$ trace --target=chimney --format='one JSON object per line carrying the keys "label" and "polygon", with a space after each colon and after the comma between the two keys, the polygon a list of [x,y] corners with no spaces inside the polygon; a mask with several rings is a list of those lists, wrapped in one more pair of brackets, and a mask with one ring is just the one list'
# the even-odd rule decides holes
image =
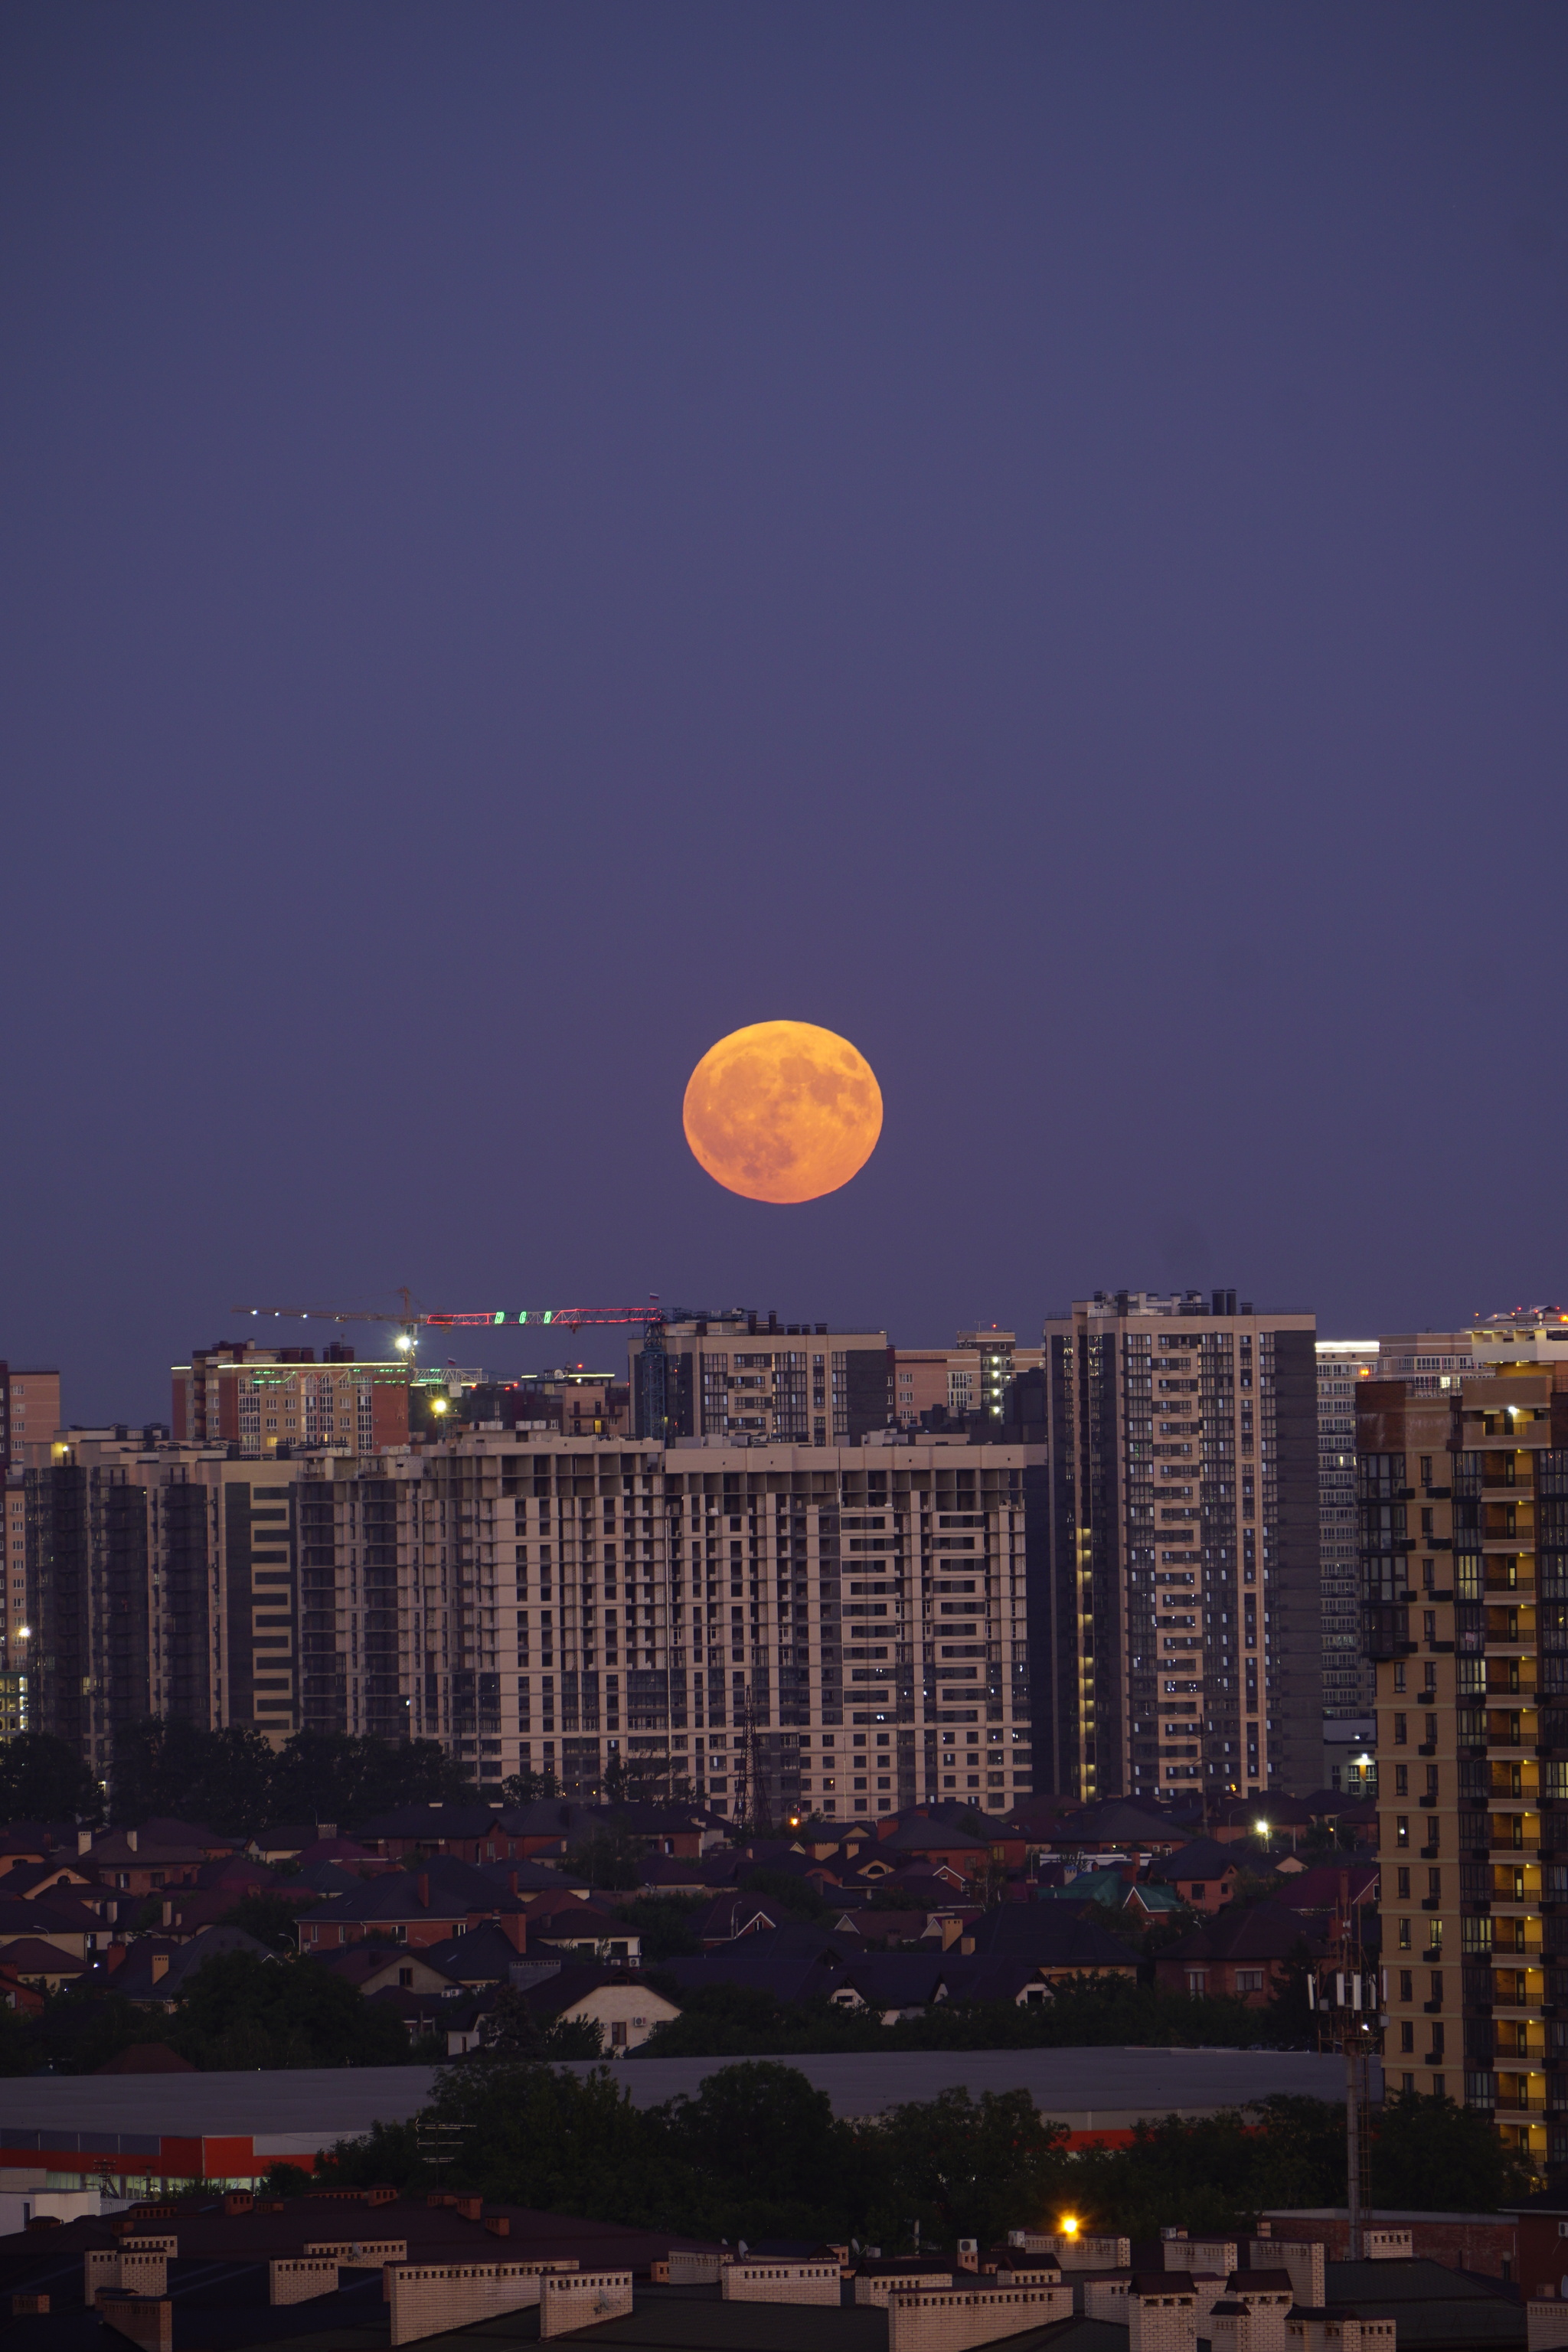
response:
{"label": "chimney", "polygon": [[316,1824],[318,1839],[321,1841],[334,1841],[338,1834],[338,1825],[334,1822],[320,1822]]}
{"label": "chimney", "polygon": [[127,1956],[127,1947],[122,1943],[111,1942],[107,1948],[103,1955],[104,1965],[110,1971],[113,1971],[122,1965]]}
{"label": "chimney", "polygon": [[236,2190],[225,2193],[224,2209],[226,2216],[234,2216],[250,2212],[255,2205],[254,2192]]}
{"label": "chimney", "polygon": [[518,1894],[518,1872],[514,1869],[509,1873],[509,1891],[515,1898]]}
{"label": "chimney", "polygon": [[77,1834],[77,1850],[79,1856],[88,1855],[92,1850],[93,1833],[90,1829],[79,1829]]}
{"label": "chimney", "polygon": [[429,1881],[426,1874],[421,1873],[416,1882],[417,1899],[422,1907],[428,1910],[429,1906]]}
{"label": "chimney", "polygon": [[505,1911],[498,1914],[498,1923],[502,1933],[521,1955],[526,1951],[526,1921],[523,1913],[516,1911]]}
{"label": "chimney", "polygon": [[174,1916],[174,1906],[171,1898],[165,1897],[162,1906],[162,1924],[166,1928],[172,1927]]}
{"label": "chimney", "polygon": [[169,1955],[165,1953],[157,1953],[151,1956],[151,1972],[153,1984],[156,1984],[161,1981],[166,1974],[169,1967]]}
{"label": "chimney", "polygon": [[506,2237],[510,2235],[510,2218],[503,2215],[496,2215],[486,2218],[484,2225],[488,2232],[498,2237]]}
{"label": "chimney", "polygon": [[482,2218],[482,2199],[478,2196],[459,2196],[456,2201],[457,2210],[462,2218],[477,2221]]}
{"label": "chimney", "polygon": [[128,1848],[130,1852],[134,1853],[138,1850],[138,1832],[134,1827],[125,1831],[125,1836]]}

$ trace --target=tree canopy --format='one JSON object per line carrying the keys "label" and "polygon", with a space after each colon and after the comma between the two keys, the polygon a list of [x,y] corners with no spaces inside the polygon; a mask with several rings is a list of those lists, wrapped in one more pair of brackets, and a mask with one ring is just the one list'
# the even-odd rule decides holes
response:
{"label": "tree canopy", "polygon": [[103,1798],[100,1787],[73,1746],[49,1733],[25,1730],[0,1744],[0,1821],[10,1822],[78,1821],[94,1824],[102,1818]]}
{"label": "tree canopy", "polygon": [[116,1732],[110,1783],[112,1816],[116,1822],[133,1823],[159,1814],[197,1821],[226,1834],[247,1836],[275,1822],[327,1820],[344,1826],[383,1811],[434,1799],[448,1801],[474,1801],[479,1793],[468,1774],[434,1740],[389,1741],[372,1735],[300,1731],[276,1752],[261,1734],[247,1725],[210,1730],[182,1721],[152,1717],[124,1725]]}
{"label": "tree canopy", "polygon": [[[765,2060],[724,2066],[708,2076],[698,2095],[639,2111],[632,2105],[619,2068],[577,2075],[498,2055],[471,2059],[445,2077],[426,2116],[339,2146],[323,2171],[343,2186],[389,2180],[416,2190],[443,2186],[548,2210],[728,2239],[784,2234],[879,2242],[889,2253],[912,2246],[915,2224],[926,2242],[972,2235],[984,2242],[1070,2209],[1090,2228],[1147,2237],[1166,2224],[1229,2233],[1250,2230],[1268,2207],[1343,2204],[1346,2190],[1343,2109],[1329,2102],[1278,2097],[1247,2112],[1146,2122],[1127,2147],[1070,2151],[1064,2126],[1037,2112],[1025,2089],[977,2097],[959,2087],[871,2118],[844,2120],[797,2069]],[[1486,2126],[1450,2102],[1421,2098],[1414,2108],[1399,2098],[1373,2118],[1374,2196],[1387,2202],[1396,2191],[1413,2210],[1471,2209],[1513,2193],[1517,2160],[1473,2143]],[[1421,2169],[1397,2170],[1410,2150],[1431,2150]]]}

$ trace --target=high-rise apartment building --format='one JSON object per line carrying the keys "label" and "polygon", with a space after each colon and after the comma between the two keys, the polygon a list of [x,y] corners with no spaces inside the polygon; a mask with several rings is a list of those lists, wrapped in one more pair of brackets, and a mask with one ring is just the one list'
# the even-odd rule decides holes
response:
{"label": "high-rise apartment building", "polygon": [[1542,2169],[1568,2163],[1568,2038],[1555,2018],[1568,1994],[1568,1322],[1540,1314],[1497,1319],[1465,1335],[1475,1370],[1426,1368],[1448,1387],[1420,1394],[1405,1377],[1365,1383],[1357,1391],[1359,1508],[1368,1642],[1377,1677],[1382,1903],[1390,2020],[1384,2056],[1385,2083],[1448,2095],[1489,2116],[1501,2137]]}
{"label": "high-rise apartment building", "polygon": [[865,1434],[884,1430],[893,1420],[892,1354],[885,1332],[834,1331],[825,1324],[780,1324],[773,1313],[730,1312],[678,1316],[658,1336],[630,1340],[630,1381],[637,1436],[742,1444],[832,1444],[858,1442]]}
{"label": "high-rise apartment building", "polygon": [[3,1519],[0,1523],[0,1559],[4,1564],[0,1573],[0,1740],[34,1727],[31,1713],[31,1679],[28,1655],[31,1641],[27,1598],[25,1492],[21,1472],[10,1471],[4,1481]]}
{"label": "high-rise apartment building", "polygon": [[366,1453],[407,1442],[410,1425],[410,1390],[420,1381],[440,1383],[441,1374],[421,1372],[410,1353],[384,1361],[357,1362],[353,1348],[335,1342],[325,1347],[319,1365],[310,1348],[266,1348],[242,1341],[194,1350],[190,1364],[172,1367],[174,1437],[198,1444],[234,1444],[247,1458],[264,1457],[288,1446],[337,1446]]}
{"label": "high-rise apartment building", "polygon": [[1160,1294],[1100,1292],[1047,1323],[1043,1406],[1048,1471],[1035,1505],[1050,1573],[1034,1587],[1031,1654],[1039,1759],[1046,1785],[1083,1797],[1198,1790],[1216,1797],[1316,1787],[1321,1769],[1321,1606],[1319,1588],[1318,1439],[1313,1318],[1309,1315],[1258,1315],[1232,1292]]}
{"label": "high-rise apartment building", "polygon": [[60,1376],[58,1369],[15,1369],[0,1360],[0,1457],[10,1468],[18,1470],[42,1458],[60,1423]]}
{"label": "high-rise apartment building", "polygon": [[1374,1375],[1381,1380],[1398,1380],[1412,1395],[1437,1396],[1457,1389],[1464,1377],[1477,1368],[1476,1332],[1467,1331],[1423,1331],[1383,1336],[1379,1341]]}
{"label": "high-rise apartment building", "polygon": [[1377,1340],[1319,1340],[1316,1344],[1319,1454],[1320,1570],[1322,1600],[1323,1715],[1331,1720],[1371,1717],[1375,1701],[1375,1682],[1363,1639],[1361,1582],[1357,1531],[1355,1384],[1373,1374],[1380,1359]]}
{"label": "high-rise apartment building", "polygon": [[992,1326],[959,1332],[952,1349],[894,1349],[894,1417],[899,1426],[913,1430],[935,1413],[959,1422],[973,1416],[1001,1428],[1009,1389],[1016,1377],[1040,1365],[1044,1351],[1035,1347],[1018,1348],[1016,1333]]}
{"label": "high-rise apartment building", "polygon": [[572,1793],[592,1793],[614,1762],[666,1765],[727,1811],[744,1771],[779,1820],[798,1810],[868,1818],[931,1796],[1005,1806],[1033,1789],[1025,1493],[1041,1456],[1010,1444],[673,1445],[479,1429],[369,1457],[323,1452],[258,1462],[219,1447],[82,1432],[26,1484],[43,1720],[107,1773],[115,1724],[153,1712],[208,1725],[250,1723],[279,1742],[299,1727],[437,1738],[489,1783],[523,1768],[554,1771]]}
{"label": "high-rise apartment building", "polygon": [[298,1724],[294,1484],[305,1466],[299,1459],[261,1465],[223,1447],[180,1445],[160,1430],[68,1432],[47,1465],[26,1474],[30,1692],[34,1726],[70,1741],[101,1777],[110,1770],[115,1726],[154,1713],[210,1727],[240,1721],[285,1738]]}

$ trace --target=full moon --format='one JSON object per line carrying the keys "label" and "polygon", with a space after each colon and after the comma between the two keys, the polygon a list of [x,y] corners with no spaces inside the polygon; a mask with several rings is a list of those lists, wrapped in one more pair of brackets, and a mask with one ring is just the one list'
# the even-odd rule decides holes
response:
{"label": "full moon", "polygon": [[881,1130],[883,1106],[876,1076],[859,1051],[843,1036],[810,1024],[782,1020],[752,1024],[723,1037],[706,1053],[689,1079],[683,1104],[683,1126],[688,1144],[700,1165],[718,1183],[749,1199],[780,1204],[804,1202],[839,1189],[852,1179],[873,1152]]}

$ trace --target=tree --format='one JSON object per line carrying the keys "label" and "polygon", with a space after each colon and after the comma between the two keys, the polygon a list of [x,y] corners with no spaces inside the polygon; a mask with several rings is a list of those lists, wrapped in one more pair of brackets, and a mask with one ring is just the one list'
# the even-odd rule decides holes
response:
{"label": "tree", "polygon": [[0,1744],[0,1820],[9,1822],[77,1821],[93,1824],[102,1819],[103,1793],[92,1773],[71,1745],[49,1733],[24,1731]]}
{"label": "tree", "polygon": [[1094,2227],[1145,2238],[1169,2224],[1229,2235],[1252,2227],[1259,2210],[1270,2205],[1298,2206],[1343,2203],[1345,2180],[1343,2108],[1308,2098],[1267,2101],[1259,2109],[1191,2119],[1172,2116],[1136,2124],[1131,2145],[1118,2150],[1088,2149],[1074,2163],[1076,2210]]}
{"label": "tree", "polygon": [[362,1996],[351,1984],[310,1958],[271,1959],[247,1951],[215,1954],[189,1979],[176,2013],[174,2045],[204,2069],[237,2069],[406,2063],[411,2055],[405,2029],[395,2012]]}
{"label": "tree", "polygon": [[609,1889],[633,1889],[640,1884],[647,1840],[621,1824],[615,1823],[595,1830],[567,1851],[566,1867],[586,1878],[592,1887]]}
{"label": "tree", "polygon": [[695,1929],[696,1920],[708,1909],[708,1897],[667,1895],[663,1896],[640,1896],[616,1904],[616,1916],[639,1936],[644,1964],[654,1964],[675,1958],[700,1957],[703,1948]]}
{"label": "tree", "polygon": [[121,1725],[115,1729],[110,1788],[112,1819],[118,1823],[135,1823],[160,1813],[194,1821],[228,1834],[247,1836],[264,1825],[268,1816],[275,1757],[265,1737],[250,1726],[234,1725],[210,1731],[183,1720],[152,1717]]}
{"label": "tree", "polygon": [[927,2102],[904,2104],[858,2127],[857,2147],[874,2179],[869,2225],[879,2241],[899,2239],[911,2219],[918,2219],[921,2236],[950,2243],[958,2236],[977,2237],[983,2245],[998,2242],[1008,2228],[1033,2223],[1065,2194],[1072,2170],[1066,2126],[1039,2115],[1026,2089],[984,2094],[977,2102],[965,2089],[953,2088]]}
{"label": "tree", "polygon": [[832,1906],[812,1880],[792,1872],[761,1866],[752,1869],[740,1881],[741,1891],[758,1893],[799,1917],[816,1920],[826,1916]]}
{"label": "tree", "polygon": [[288,2159],[279,2159],[271,2165],[257,2184],[258,2198],[291,2200],[310,2194],[313,2185],[312,2175],[300,2165]]}
{"label": "tree", "polygon": [[999,1906],[1004,1899],[1008,1874],[1005,1862],[988,1852],[984,1856],[974,1856],[966,1870],[968,1900],[986,1910]]}
{"label": "tree", "polygon": [[289,1894],[274,1888],[246,1892],[222,1916],[218,1924],[236,1926],[279,1954],[292,1955],[299,1950],[298,1920],[321,1896],[310,1889]]}
{"label": "tree", "polygon": [[775,2063],[754,2062],[725,2067],[706,2078],[696,2098],[679,2096],[654,2112],[653,2121],[677,2161],[725,2183],[731,2195],[772,2205],[812,2207],[840,2188],[842,2147],[828,2094],[814,2087],[798,2070]]}
{"label": "tree", "polygon": [[[435,2101],[420,2122],[426,2145],[442,2140],[458,2153],[442,2169],[443,2183],[534,2208],[646,2226],[661,2219],[674,2185],[658,2138],[605,2067],[584,2078],[528,2061],[498,2061],[490,2065],[453,2067],[442,2078]],[[415,2178],[418,2186],[431,2177],[427,2166]]]}
{"label": "tree", "polygon": [[1492,2210],[1506,2200],[1529,2194],[1533,2184],[1528,2162],[1504,2145],[1480,2113],[1441,2095],[1405,2091],[1388,2097],[1375,2122],[1372,2156],[1372,2186],[1374,2203],[1394,2210]]}
{"label": "tree", "polygon": [[270,1789],[273,1821],[331,1820],[342,1828],[401,1806],[430,1801],[474,1802],[479,1793],[469,1773],[435,1740],[391,1740],[370,1735],[304,1731],[293,1735],[273,1762]]}
{"label": "tree", "polygon": [[479,2020],[479,2050],[469,2053],[463,2063],[474,2065],[499,2061],[596,2058],[602,2054],[603,2034],[599,2023],[590,2019],[542,2019],[519,1989],[508,1985],[499,1988],[490,2010]]}
{"label": "tree", "polygon": [[171,2042],[174,2021],[160,2011],[143,2008],[117,1993],[69,1989],[46,1997],[42,2012],[34,2019],[18,2021],[21,2030],[4,2060],[3,2072],[26,2074],[46,2066],[58,2074],[89,2074],[135,2042]]}
{"label": "tree", "polygon": [[519,1808],[537,1801],[558,1799],[563,1791],[553,1771],[547,1769],[535,1772],[530,1768],[506,1777],[500,1783],[500,1800],[507,1807]]}

